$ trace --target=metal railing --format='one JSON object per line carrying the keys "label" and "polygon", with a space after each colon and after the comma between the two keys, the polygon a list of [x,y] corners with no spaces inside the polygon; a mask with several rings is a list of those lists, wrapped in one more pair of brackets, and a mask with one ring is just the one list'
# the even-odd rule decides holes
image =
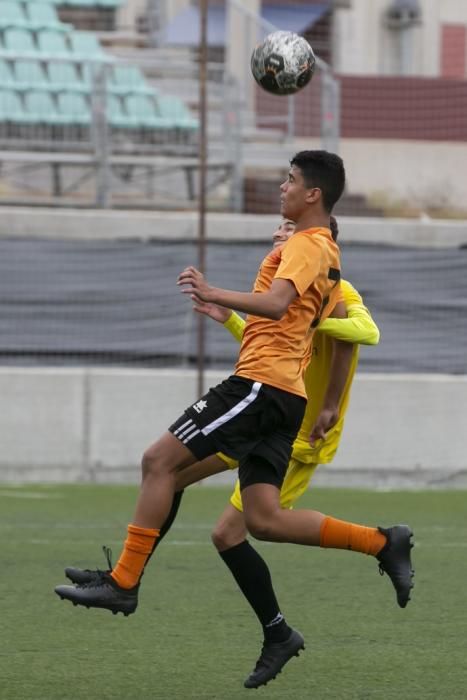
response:
{"label": "metal railing", "polygon": [[[146,58],[130,62],[108,56],[98,60],[42,54],[13,53],[0,51],[0,61],[7,66],[9,79],[0,82],[0,202],[97,206],[137,206],[163,208],[194,208],[197,199],[198,135],[195,110],[186,121],[158,113],[158,108],[164,99],[187,105],[183,92],[177,95],[178,81],[162,82],[162,89],[158,90],[158,77],[153,62]],[[211,194],[220,183],[227,183],[227,193],[213,195],[209,204],[215,208],[227,208],[238,199],[231,191],[232,159],[239,146],[231,146],[231,139],[239,140],[236,125],[226,117],[220,120],[216,140],[224,145],[210,164],[208,189]],[[124,86],[115,84],[113,71],[139,68],[141,80]],[[209,65],[210,76],[215,75],[220,92],[218,99],[224,106],[230,103],[225,99],[222,67]],[[68,84],[49,79],[59,66],[65,66],[69,75],[71,66],[76,80]],[[18,64],[31,65],[34,70],[29,81],[16,79],[15,70]],[[132,98],[153,111],[139,116],[125,110]],[[190,80],[195,79],[196,64],[191,63],[192,76],[183,65],[178,70]],[[63,113],[64,100],[71,96],[73,106]]]}

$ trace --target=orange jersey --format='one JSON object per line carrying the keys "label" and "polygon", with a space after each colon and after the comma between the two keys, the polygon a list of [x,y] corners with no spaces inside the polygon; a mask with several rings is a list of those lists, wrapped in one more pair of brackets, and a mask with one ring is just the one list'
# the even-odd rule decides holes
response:
{"label": "orange jersey", "polygon": [[252,315],[247,316],[235,374],[271,385],[280,389],[305,397],[304,372],[311,355],[311,341],[315,326],[327,317],[342,296],[338,282],[340,275],[339,250],[328,228],[311,228],[294,234],[282,247],[273,249],[262,262],[253,288],[253,292],[266,292],[274,279],[287,279],[293,283],[298,294],[281,320],[272,320]]}

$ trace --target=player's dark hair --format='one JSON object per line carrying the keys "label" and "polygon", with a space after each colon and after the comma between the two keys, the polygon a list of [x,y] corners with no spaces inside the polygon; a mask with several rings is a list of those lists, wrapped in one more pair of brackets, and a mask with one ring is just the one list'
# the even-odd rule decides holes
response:
{"label": "player's dark hair", "polygon": [[343,161],[338,155],[322,150],[310,150],[298,152],[290,162],[291,166],[295,166],[301,171],[306,187],[311,188],[316,187],[320,189],[322,193],[322,199],[325,210],[330,213],[342,194],[345,184],[345,171]]}
{"label": "player's dark hair", "polygon": [[333,240],[336,242],[339,234],[339,229],[337,221],[335,217],[331,215],[330,218],[330,228]]}

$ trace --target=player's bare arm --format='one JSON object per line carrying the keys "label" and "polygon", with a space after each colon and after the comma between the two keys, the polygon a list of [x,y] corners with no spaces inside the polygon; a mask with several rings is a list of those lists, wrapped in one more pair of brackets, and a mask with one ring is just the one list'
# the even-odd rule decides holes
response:
{"label": "player's bare arm", "polygon": [[189,295],[195,303],[202,302],[214,303],[224,307],[242,312],[275,320],[279,320],[283,317],[292,301],[297,297],[297,292],[293,283],[285,279],[274,279],[269,290],[265,292],[238,292],[210,286],[205,279],[203,274],[190,265],[179,276],[177,284],[183,287],[182,293]]}
{"label": "player's bare arm", "polygon": [[[350,371],[354,344],[341,341],[333,340],[333,355],[329,375],[329,380],[320,413],[310,434],[309,441],[312,446],[319,439],[324,439],[327,432],[335,425],[339,418],[339,409],[340,403]],[[330,316],[341,321],[347,318],[347,310],[344,302],[338,302],[332,311]]]}
{"label": "player's bare arm", "polygon": [[342,341],[333,340],[333,356],[330,371],[330,378],[320,413],[312,429],[310,436],[310,444],[312,445],[319,439],[324,439],[326,434],[336,423],[339,418],[339,409],[340,403],[347,381],[351,367],[353,348],[353,344]]}
{"label": "player's bare arm", "polygon": [[193,310],[198,313],[203,314],[216,321],[223,324],[227,322],[232,315],[233,311],[230,309],[212,303],[204,302],[200,300],[194,303]]}
{"label": "player's bare arm", "polygon": [[345,319],[347,316],[347,310],[344,302],[340,300],[334,307],[329,316],[335,319]]}

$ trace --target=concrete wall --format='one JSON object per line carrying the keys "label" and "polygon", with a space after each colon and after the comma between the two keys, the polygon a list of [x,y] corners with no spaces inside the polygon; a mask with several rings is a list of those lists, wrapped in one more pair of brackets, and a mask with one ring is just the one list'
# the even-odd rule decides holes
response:
{"label": "concrete wall", "polygon": [[415,208],[450,208],[454,211],[467,212],[467,178],[459,177],[459,173],[464,172],[467,159],[467,143],[451,142],[434,142],[392,139],[382,140],[356,139],[342,139],[340,153],[346,164],[350,193],[364,193],[373,200],[380,201],[384,204],[396,204],[402,201]]}
{"label": "concrete wall", "polygon": [[[163,432],[188,404],[196,399],[196,374],[189,370],[54,369],[29,369],[0,367],[0,481],[58,481],[135,482],[139,480],[139,465],[142,451]],[[467,486],[467,445],[465,429],[467,410],[467,377],[420,375],[359,375],[356,380],[346,428],[339,453],[334,465],[320,468],[315,483],[328,485],[382,487],[444,486],[449,487]],[[225,373],[207,372],[206,385],[211,386],[225,377]],[[228,473],[222,480],[232,481],[234,474]]]}
{"label": "concrete wall", "polygon": [[[128,238],[130,231],[132,237],[143,239],[176,239],[195,240],[198,232],[198,216],[196,212],[186,212],[86,210],[43,208],[5,206],[1,208],[0,227],[0,237],[37,237],[56,238],[61,240],[86,239],[92,240]],[[342,241],[428,247],[457,247],[467,244],[467,221],[424,219],[380,219],[349,217],[339,217]],[[278,215],[247,215],[227,213],[209,213],[207,217],[207,240],[264,240],[268,245],[278,222]],[[374,174],[376,187],[385,188],[378,169]],[[355,178],[359,177],[364,168],[364,164],[355,171]],[[462,169],[459,162],[457,172]]]}

